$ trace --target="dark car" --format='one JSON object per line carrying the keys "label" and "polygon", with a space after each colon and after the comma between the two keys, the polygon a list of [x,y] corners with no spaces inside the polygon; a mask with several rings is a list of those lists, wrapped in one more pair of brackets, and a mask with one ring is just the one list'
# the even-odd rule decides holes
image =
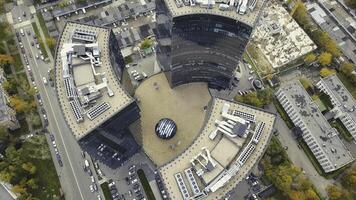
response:
{"label": "dark car", "polygon": [[53,134],[49,134],[50,138],[51,141],[55,141],[55,138]]}

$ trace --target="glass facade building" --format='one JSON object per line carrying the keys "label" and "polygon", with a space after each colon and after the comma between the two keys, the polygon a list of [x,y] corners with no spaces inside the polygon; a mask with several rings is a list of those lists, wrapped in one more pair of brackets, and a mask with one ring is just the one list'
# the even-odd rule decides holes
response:
{"label": "glass facade building", "polygon": [[224,89],[228,88],[233,78],[233,72],[238,67],[238,63],[244,51],[252,31],[252,27],[235,19],[217,15],[205,13],[190,14],[173,17],[165,4],[164,0],[156,0],[156,17],[157,23],[156,38],[158,43],[157,48],[157,59],[160,66],[164,71],[169,82],[172,87],[191,82],[208,82],[210,88]]}

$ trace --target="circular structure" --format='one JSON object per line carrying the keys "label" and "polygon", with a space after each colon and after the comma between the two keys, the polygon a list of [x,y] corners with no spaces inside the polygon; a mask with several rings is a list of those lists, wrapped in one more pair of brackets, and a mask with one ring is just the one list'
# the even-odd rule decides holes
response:
{"label": "circular structure", "polygon": [[166,140],[170,139],[175,136],[175,135],[177,131],[177,126],[175,122],[171,119],[167,118],[162,118],[164,119],[159,120],[155,127],[155,131],[156,135],[162,139],[166,139]]}
{"label": "circular structure", "polygon": [[253,86],[257,89],[262,89],[262,84],[261,80],[257,79],[253,80]]}

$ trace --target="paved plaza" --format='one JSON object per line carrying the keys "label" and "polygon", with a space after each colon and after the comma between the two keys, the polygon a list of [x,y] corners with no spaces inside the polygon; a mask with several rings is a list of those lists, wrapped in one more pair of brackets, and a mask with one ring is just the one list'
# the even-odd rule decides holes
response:
{"label": "paved plaza", "polygon": [[[184,150],[190,146],[199,133],[204,123],[205,113],[204,108],[209,102],[211,98],[206,83],[199,83],[187,84],[171,89],[166,78],[162,72],[144,81],[136,91],[135,97],[139,99],[139,106],[141,110],[141,129],[143,148],[147,155],[152,159],[154,163],[160,166],[179,156]],[[156,123],[162,118],[170,118],[176,122],[178,129],[177,133],[171,140],[162,140],[155,134],[154,130]]]}

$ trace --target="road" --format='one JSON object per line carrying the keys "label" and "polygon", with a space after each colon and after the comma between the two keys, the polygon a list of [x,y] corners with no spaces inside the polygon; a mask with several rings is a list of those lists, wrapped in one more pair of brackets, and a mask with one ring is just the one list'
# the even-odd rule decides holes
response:
{"label": "road", "polygon": [[[46,63],[40,59],[36,59],[35,56],[39,52],[35,46],[31,46],[34,32],[31,23],[25,21],[18,24],[14,24],[14,28],[18,33],[21,27],[25,32],[30,31],[32,35],[21,36],[22,42],[28,58],[30,67],[38,90],[42,97],[43,105],[46,110],[49,123],[48,130],[56,137],[56,144],[62,158],[63,167],[59,166],[55,155],[53,147],[47,134],[47,139],[49,144],[52,156],[61,184],[66,199],[71,200],[96,200],[99,193],[91,193],[89,187],[92,183],[88,174],[83,170],[84,160],[81,155],[81,149],[71,132],[63,117],[55,91],[52,87],[43,83],[42,78],[45,77],[48,79],[48,70],[54,65],[51,58],[49,63]],[[95,181],[99,179],[94,172]],[[98,188],[101,195],[102,192],[97,182]],[[91,165],[93,173],[94,171],[92,162]],[[30,53],[33,58],[28,57]],[[33,21],[36,19],[30,19]],[[43,38],[42,41],[46,41]]]}
{"label": "road", "polygon": [[333,184],[333,180],[327,179],[318,174],[318,173],[306,155],[303,150],[298,147],[298,144],[291,131],[287,126],[276,110],[275,107],[270,105],[267,110],[274,113],[277,113],[277,116],[275,124],[275,129],[279,131],[278,138],[283,146],[288,146],[287,152],[290,159],[296,166],[301,167],[317,189],[323,197],[327,197],[326,186]]}

